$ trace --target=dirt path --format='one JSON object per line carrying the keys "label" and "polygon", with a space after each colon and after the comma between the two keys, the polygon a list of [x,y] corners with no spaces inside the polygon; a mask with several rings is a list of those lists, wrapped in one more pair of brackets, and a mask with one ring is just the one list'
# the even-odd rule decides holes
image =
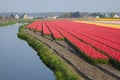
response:
{"label": "dirt path", "polygon": [[[77,55],[73,53],[64,47],[60,45],[54,41],[52,41],[46,38],[39,35],[32,31],[28,29],[25,29],[25,32],[31,35],[37,39],[44,43],[59,55],[67,61],[67,63],[68,63],[74,67],[81,76],[86,80],[119,80],[120,78],[120,76],[116,74],[119,73],[120,73],[120,71],[115,71],[118,73],[112,74],[111,75],[109,71],[108,70],[110,69],[106,67],[104,65],[97,65],[95,66],[88,63],[82,59]],[[107,72],[108,71],[107,73],[106,71],[105,73],[104,68]],[[110,72],[113,73],[114,73],[114,69],[113,71],[112,69],[113,72]],[[110,68],[111,70],[111,66]],[[105,68],[106,68],[107,68],[106,70]]]}

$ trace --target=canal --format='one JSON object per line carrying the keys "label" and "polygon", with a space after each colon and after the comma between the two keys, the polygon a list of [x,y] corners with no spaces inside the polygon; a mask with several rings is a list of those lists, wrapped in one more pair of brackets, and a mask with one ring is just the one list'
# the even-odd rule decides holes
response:
{"label": "canal", "polygon": [[19,26],[23,24],[13,24],[15,25],[11,25],[4,27],[0,27],[0,80],[55,80],[55,77],[53,72],[45,65],[44,64],[40,59],[36,52],[30,47],[29,46],[25,41],[19,39],[17,36]]}

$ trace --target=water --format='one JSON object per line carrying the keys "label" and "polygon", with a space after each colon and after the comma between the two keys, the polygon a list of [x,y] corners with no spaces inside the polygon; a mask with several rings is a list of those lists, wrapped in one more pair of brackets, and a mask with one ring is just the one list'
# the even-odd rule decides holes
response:
{"label": "water", "polygon": [[19,24],[14,24],[16,25],[12,25],[5,27],[0,27],[0,80],[55,80],[55,78],[54,74],[49,68],[45,66],[37,55],[37,54],[32,48],[28,46],[27,42],[24,41],[19,39],[17,36],[19,26],[21,25]]}

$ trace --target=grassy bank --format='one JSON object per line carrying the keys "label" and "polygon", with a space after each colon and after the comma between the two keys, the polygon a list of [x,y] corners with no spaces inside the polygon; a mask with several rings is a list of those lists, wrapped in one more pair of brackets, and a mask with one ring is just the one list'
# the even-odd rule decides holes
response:
{"label": "grassy bank", "polygon": [[17,23],[19,21],[2,21],[4,22],[0,23],[0,26],[5,26]]}
{"label": "grassy bank", "polygon": [[22,39],[27,41],[30,46],[35,50],[37,51],[38,55],[45,64],[54,71],[56,78],[56,80],[80,80],[80,79],[77,74],[76,74],[72,71],[71,70],[66,64],[62,61],[53,53],[51,49],[50,49],[44,44],[33,37],[24,32],[25,24],[23,27],[22,25],[19,29],[18,37]]}
{"label": "grassy bank", "polygon": [[2,21],[0,24],[0,26],[4,26],[11,25],[17,23],[22,23],[29,22],[33,22],[35,20],[30,20],[20,19],[18,20],[14,20]]}

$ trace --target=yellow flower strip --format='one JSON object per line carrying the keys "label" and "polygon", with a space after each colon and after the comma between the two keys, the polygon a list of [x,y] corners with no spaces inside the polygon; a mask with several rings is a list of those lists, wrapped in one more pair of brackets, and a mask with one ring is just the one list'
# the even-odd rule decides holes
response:
{"label": "yellow flower strip", "polygon": [[109,27],[116,28],[120,29],[120,24],[110,24],[104,23],[94,22],[82,21],[74,21],[76,22],[80,22],[92,24],[100,25],[105,27]]}

